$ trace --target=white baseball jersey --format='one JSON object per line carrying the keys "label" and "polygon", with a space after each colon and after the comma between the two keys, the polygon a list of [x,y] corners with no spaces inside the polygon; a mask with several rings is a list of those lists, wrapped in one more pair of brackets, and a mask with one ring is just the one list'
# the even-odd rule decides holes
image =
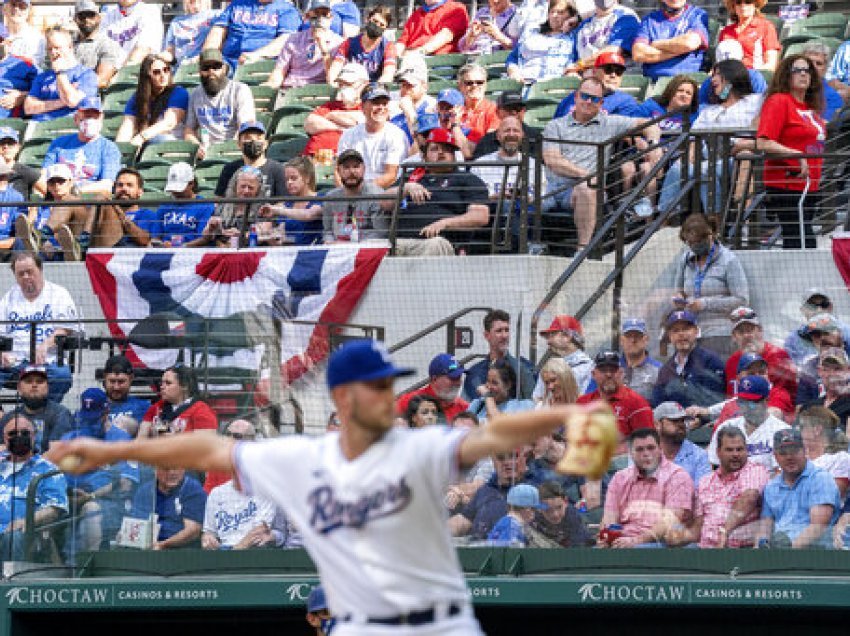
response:
{"label": "white baseball jersey", "polygon": [[115,4],[103,12],[101,29],[111,39],[117,43],[123,52],[122,65],[131,52],[138,46],[146,47],[154,54],[161,52],[164,35],[164,27],[161,14],[161,5],[149,5],[139,1],[127,10]]}
{"label": "white baseball jersey", "polygon": [[235,489],[232,480],[212,489],[207,500],[204,519],[203,530],[214,534],[219,540],[222,546],[232,547],[238,544],[251,529],[263,523],[272,528],[275,517],[275,509],[273,504],[259,497],[253,497],[242,494]]}
{"label": "white baseball jersey", "polygon": [[754,430],[752,434],[747,434],[745,421],[743,417],[737,417],[726,421],[714,431],[707,451],[710,462],[714,465],[719,465],[719,459],[717,455],[717,435],[719,430],[727,426],[733,426],[741,430],[746,437],[746,443],[749,460],[762,465],[769,471],[779,469],[773,451],[773,439],[776,432],[783,429],[790,428],[788,424],[774,416],[770,415],[763,423]]}
{"label": "white baseball jersey", "polygon": [[[415,430],[393,428],[363,454],[350,462],[341,452],[338,432],[317,438],[291,437],[259,442],[240,442],[233,453],[240,490],[266,498],[282,508],[302,533],[304,544],[317,566],[333,616],[388,617],[454,602],[467,606],[469,594],[447,527],[447,514],[442,503],[445,487],[458,480],[457,451],[464,432],[436,426]],[[467,615],[468,634],[480,634],[472,615]],[[432,629],[439,624],[421,626]]]}
{"label": "white baseball jersey", "polygon": [[[0,321],[20,322],[20,324],[7,324],[3,326],[3,333],[13,338],[13,352],[20,358],[29,359],[30,347],[30,326],[26,321],[38,321],[36,328],[36,344],[40,344],[55,332],[57,327],[80,331],[82,330],[82,323],[75,325],[68,324],[56,325],[50,320],[73,320],[81,317],[71,296],[65,288],[45,280],[41,294],[33,302],[26,299],[19,285],[14,284],[0,301]],[[55,363],[57,357],[53,354],[48,357],[47,363]]]}

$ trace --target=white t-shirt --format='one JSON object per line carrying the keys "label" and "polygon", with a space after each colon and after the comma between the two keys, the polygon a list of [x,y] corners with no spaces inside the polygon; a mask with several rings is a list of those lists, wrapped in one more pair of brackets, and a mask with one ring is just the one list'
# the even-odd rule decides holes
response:
{"label": "white t-shirt", "polygon": [[275,518],[275,508],[273,504],[259,497],[249,497],[237,491],[232,480],[212,489],[207,500],[203,526],[203,531],[213,533],[224,547],[234,547],[253,528],[263,523],[272,528]]}
{"label": "white t-shirt", "polygon": [[831,474],[835,478],[845,478],[850,479],[850,453],[843,451],[830,454],[824,454],[813,460],[811,460],[813,464]]}
{"label": "white t-shirt", "polygon": [[[498,151],[479,157],[471,166],[471,172],[481,178],[487,186],[490,197],[500,195],[504,183],[506,190],[506,199],[510,200],[511,193],[518,178],[519,165],[521,161],[521,154],[517,154],[514,158],[510,159],[501,157]],[[475,165],[479,162],[486,163],[500,161],[516,163],[517,167],[512,167],[507,170],[507,178],[505,178],[506,169],[502,166],[489,166]],[[534,197],[534,182],[525,184],[525,191],[528,197]],[[533,157],[529,157],[528,162],[529,169],[528,174],[533,176],[535,168],[535,161]],[[518,193],[517,201],[521,200]]]}
{"label": "white t-shirt", "polygon": [[384,617],[425,609],[441,602],[467,603],[469,595],[448,530],[443,498],[447,485],[460,481],[456,453],[466,431],[434,426],[416,430],[393,428],[354,461],[347,460],[341,452],[338,432],[315,438],[289,437],[260,442],[239,442],[234,452],[238,484],[245,493],[265,497],[281,508],[301,532],[304,544],[318,568],[332,614],[337,616]]}
{"label": "white t-shirt", "polygon": [[242,123],[256,120],[255,103],[250,88],[242,82],[230,80],[219,93],[211,98],[201,85],[191,91],[185,124],[185,130],[195,130],[200,138],[200,128],[204,128],[208,131],[210,144],[237,138],[238,130]]}
{"label": "white t-shirt", "polygon": [[161,5],[147,4],[140,1],[125,11],[117,5],[111,6],[103,12],[101,30],[119,45],[123,53],[122,66],[131,52],[138,46],[147,47],[151,53],[161,53],[164,34],[164,27],[161,14]]}
{"label": "white t-shirt", "polygon": [[386,164],[399,166],[407,154],[407,140],[405,134],[394,124],[387,122],[380,132],[372,133],[367,133],[365,123],[359,124],[348,129],[342,133],[338,145],[338,155],[348,149],[356,149],[363,157],[366,170],[365,181],[373,180],[383,175]]}
{"label": "white t-shirt", "polygon": [[[58,285],[45,280],[41,294],[34,301],[28,301],[24,296],[19,285],[15,284],[0,300],[0,321],[20,321],[24,324],[3,324],[3,333],[13,338],[13,351],[19,358],[30,359],[30,327],[26,321],[72,320],[82,318],[68,290]],[[41,322],[36,329],[36,344],[41,344],[59,328],[65,328],[82,332],[82,324],[72,325],[57,325],[50,322]],[[56,357],[54,354],[48,357],[47,363],[55,363]]]}
{"label": "white t-shirt", "polygon": [[40,68],[44,67],[45,59],[46,43],[43,33],[34,27],[27,26],[18,34],[14,36],[9,36],[4,43],[9,54],[29,60],[34,64]]}
{"label": "white t-shirt", "polygon": [[715,430],[707,450],[710,462],[714,465],[719,465],[719,459],[716,452],[717,444],[717,434],[723,427],[734,426],[745,434],[749,460],[762,465],[770,471],[778,469],[773,450],[773,439],[776,432],[783,429],[790,428],[788,424],[770,414],[765,421],[749,435],[747,435],[744,417],[737,417],[726,421]]}

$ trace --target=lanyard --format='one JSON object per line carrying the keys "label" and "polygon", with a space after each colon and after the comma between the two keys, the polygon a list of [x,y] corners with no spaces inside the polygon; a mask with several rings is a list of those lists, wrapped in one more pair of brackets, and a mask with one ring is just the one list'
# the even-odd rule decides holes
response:
{"label": "lanyard", "polygon": [[711,248],[708,254],[704,268],[701,269],[696,259],[695,262],[696,273],[694,279],[694,297],[698,299],[701,295],[701,290],[702,284],[713,257],[715,249],[716,243],[713,243]]}

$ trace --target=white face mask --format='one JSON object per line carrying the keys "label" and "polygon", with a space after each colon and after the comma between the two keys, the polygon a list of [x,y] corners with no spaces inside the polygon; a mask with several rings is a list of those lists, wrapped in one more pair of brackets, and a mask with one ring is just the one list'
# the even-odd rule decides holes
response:
{"label": "white face mask", "polygon": [[79,124],[79,130],[83,136],[89,139],[92,139],[99,135],[102,129],[103,123],[102,119],[83,119]]}

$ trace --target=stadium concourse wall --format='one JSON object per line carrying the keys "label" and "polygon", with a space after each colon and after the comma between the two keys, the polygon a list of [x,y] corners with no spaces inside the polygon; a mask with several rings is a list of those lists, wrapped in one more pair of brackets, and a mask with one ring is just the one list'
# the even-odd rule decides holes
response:
{"label": "stadium concourse wall", "polygon": [[[387,345],[392,345],[454,313],[469,307],[495,307],[511,312],[513,323],[513,350],[528,355],[530,322],[537,305],[570,262],[560,257],[510,256],[434,258],[385,258],[349,321],[354,324],[384,326]],[[816,286],[831,294],[839,317],[850,318],[850,297],[833,261],[831,250],[821,249],[805,251],[741,251],[737,253],[749,280],[751,305],[760,313],[768,339],[779,342],[802,321],[799,309],[804,292]],[[656,234],[625,271],[622,298],[622,316],[639,316],[645,318],[656,337],[663,312],[669,310],[676,263],[682,251],[677,229],[664,229]],[[586,261],[542,315],[539,326],[546,327],[554,314],[575,312],[613,268],[612,256],[602,261]],[[69,289],[86,319],[103,319],[103,314],[83,263],[45,263],[46,278]],[[323,367],[319,367],[297,382],[292,389],[305,411],[307,431],[319,431],[331,408],[323,387]],[[446,349],[446,332],[443,328],[398,351],[397,360],[420,371],[411,382],[425,379],[429,358]],[[610,343],[612,302],[610,290],[597,301],[583,321],[588,349],[591,353]],[[73,408],[80,391],[94,383],[94,369],[104,361],[106,353],[85,352],[73,389],[66,398],[67,406]],[[474,339],[471,349],[457,351],[458,356],[486,353],[487,346],[482,336],[482,311],[458,319],[458,325],[471,327]],[[0,268],[0,293],[14,283],[9,267]],[[88,335],[108,335],[104,324],[87,325]],[[545,342],[539,341],[538,352],[545,351]],[[652,339],[652,347],[657,350],[657,338]]]}

